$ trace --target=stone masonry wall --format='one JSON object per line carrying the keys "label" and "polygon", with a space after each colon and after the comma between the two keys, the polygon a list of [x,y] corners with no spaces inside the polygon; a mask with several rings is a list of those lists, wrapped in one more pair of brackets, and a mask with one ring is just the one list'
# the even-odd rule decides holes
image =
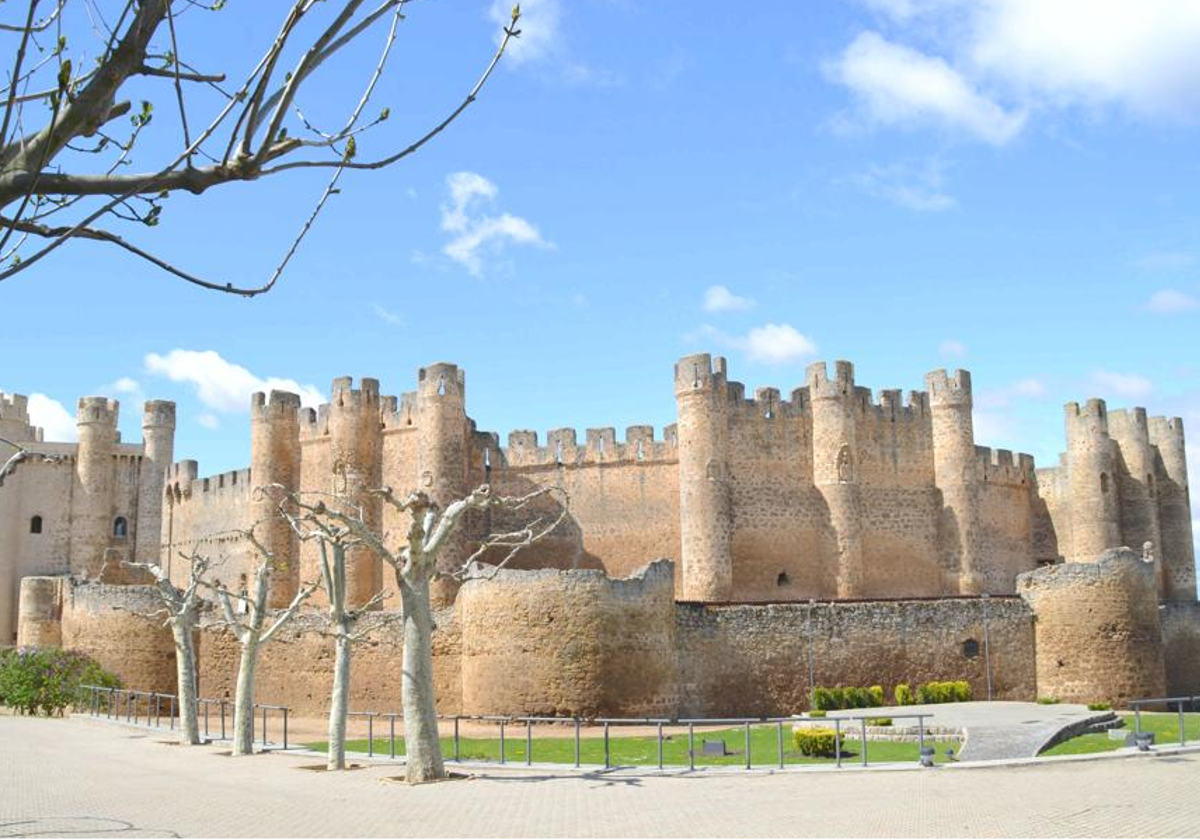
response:
{"label": "stone masonry wall", "polygon": [[1163,652],[1166,674],[1166,695],[1171,696],[1200,694],[1200,603],[1167,602],[1160,607],[1160,620],[1163,638]]}

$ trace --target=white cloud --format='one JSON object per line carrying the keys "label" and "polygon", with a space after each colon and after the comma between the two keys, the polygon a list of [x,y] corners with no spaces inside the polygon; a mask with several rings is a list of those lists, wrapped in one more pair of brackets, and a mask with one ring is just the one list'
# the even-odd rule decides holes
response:
{"label": "white cloud", "polygon": [[731,335],[709,325],[702,326],[695,334],[684,337],[692,342],[702,339],[710,339],[745,353],[750,361],[775,365],[789,363],[813,355],[818,351],[815,342],[788,324],[769,323],[749,330],[745,335]]}
{"label": "white cloud", "polygon": [[705,291],[704,296],[703,308],[710,312],[722,312],[745,311],[750,309],[755,305],[755,301],[749,298],[737,295],[730,291],[725,285],[712,285]]}
{"label": "white cloud", "polygon": [[28,399],[28,409],[31,425],[44,429],[44,440],[52,442],[71,442],[77,440],[77,429],[74,416],[60,402],[40,393],[32,393]]}
{"label": "white cloud", "polygon": [[196,418],[199,425],[207,429],[214,430],[220,427],[220,419],[214,413],[203,413]]}
{"label": "white cloud", "polygon": [[274,377],[261,378],[240,365],[229,362],[215,351],[199,351],[175,349],[164,355],[150,353],[143,359],[147,373],[164,376],[173,381],[192,385],[201,403],[213,412],[248,412],[251,393],[260,391],[281,390],[299,394],[303,405],[312,407],[328,401],[323,393],[313,385],[301,385],[296,380]]}
{"label": "white cloud", "polygon": [[944,179],[941,164],[931,159],[918,166],[899,164],[884,166],[873,166],[867,171],[852,177],[851,181],[866,193],[917,212],[939,212],[955,209],[958,205],[957,200],[943,190]]}
{"label": "white cloud", "polygon": [[[506,59],[517,65],[540,61],[561,53],[563,49],[561,29],[562,11],[559,0],[525,0],[521,4],[521,16],[517,26],[520,31],[520,37],[511,40],[506,50]],[[489,10],[489,19],[498,26],[511,27],[511,14],[514,4],[508,0],[493,0]]]}
{"label": "white cloud", "polygon": [[876,32],[867,31],[859,34],[837,60],[827,63],[825,70],[830,78],[850,89],[857,101],[860,117],[870,125],[909,128],[932,122],[949,129],[965,132],[994,145],[1004,145],[1023,128],[1026,116],[1022,110],[1007,110],[983,94],[958,71],[940,57],[927,55],[914,49],[888,41]]}
{"label": "white cloud", "polygon": [[1152,383],[1146,378],[1137,374],[1116,372],[1101,370],[1095,370],[1092,375],[1092,384],[1106,394],[1110,394],[1127,399],[1140,399],[1149,395],[1153,389]]}
{"label": "white cloud", "polygon": [[967,352],[967,348],[965,344],[955,339],[946,339],[939,344],[939,352],[943,357],[954,358],[961,358],[966,356]]}
{"label": "white cloud", "polygon": [[1029,377],[1018,380],[999,388],[985,389],[978,394],[975,400],[976,405],[985,410],[1007,408],[1011,407],[1016,400],[1023,399],[1041,399],[1046,395],[1047,389],[1042,381],[1033,377]]}
{"label": "white cloud", "polygon": [[399,325],[403,323],[402,317],[393,311],[388,309],[377,303],[372,303],[373,310],[378,318],[385,323],[392,325]]}
{"label": "white cloud", "polygon": [[1196,309],[1200,304],[1200,300],[1193,296],[1175,289],[1164,289],[1152,294],[1145,305],[1147,310],[1153,313],[1165,315],[1176,314]]}
{"label": "white cloud", "polygon": [[531,245],[546,248],[555,247],[542,238],[536,226],[525,219],[505,212],[498,215],[488,215],[484,208],[493,203],[498,193],[496,185],[484,176],[470,172],[454,172],[447,177],[448,201],[441,206],[441,229],[455,236],[442,250],[447,256],[466,267],[473,276],[484,275],[484,256],[502,251],[506,244]]}
{"label": "white cloud", "polygon": [[120,377],[110,386],[113,391],[119,394],[123,393],[128,394],[136,394],[141,393],[141,387],[139,383],[130,377]]}

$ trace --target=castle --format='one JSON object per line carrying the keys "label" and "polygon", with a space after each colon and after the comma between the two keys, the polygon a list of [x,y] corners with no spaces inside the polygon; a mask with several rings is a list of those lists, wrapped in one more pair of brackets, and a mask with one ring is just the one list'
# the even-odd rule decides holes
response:
{"label": "castle", "polygon": [[[57,463],[27,462],[0,489],[0,630],[11,640],[19,580],[24,639],[87,645],[92,636],[117,639],[103,605],[139,596],[120,559],[162,559],[182,581],[181,551],[220,557],[226,581],[247,575],[254,560],[236,531],[257,524],[260,539],[288,571],[273,581],[273,602],[283,605],[315,572],[315,556],[276,515],[268,486],[337,493],[355,500],[370,523],[397,535],[406,523],[366,490],[386,484],[400,495],[420,488],[443,504],[484,483],[509,496],[552,485],[566,491],[567,517],[551,537],[532,546],[493,580],[437,588],[439,688],[444,705],[471,712],[778,713],[805,707],[809,677],[800,663],[820,652],[820,684],[972,677],[1010,698],[1050,694],[1089,700],[1200,690],[1200,623],[1182,421],[1135,410],[1109,412],[1101,399],[1065,406],[1067,449],[1056,466],[1035,470],[1032,457],[975,445],[970,374],[933,371],[923,391],[871,390],[857,385],[849,362],[810,365],[805,384],[788,395],[763,387],[747,398],[744,386],[728,379],[725,360],[700,353],[675,364],[676,422],[657,439],[651,426],[631,426],[620,443],[612,428],[551,430],[542,446],[533,431],[512,432],[505,446],[467,416],[465,373],[450,363],[423,368],[414,393],[382,397],[377,380],[335,379],[329,405],[304,410],[294,394],[253,395],[250,468],[201,479],[196,461],[173,461],[174,406],[161,401],[146,403],[141,446],[119,443],[116,402],[90,397],[79,401],[79,445],[37,443],[36,451],[63,456]],[[300,655],[322,656],[305,642],[274,653],[278,701],[319,703],[324,690],[302,687]],[[229,641],[212,627],[201,646],[201,687],[221,691],[230,670]],[[351,563],[353,597],[364,601],[389,584],[379,560],[361,547]],[[506,526],[500,514],[476,517],[441,559],[448,569],[461,564],[484,534]],[[20,396],[0,402],[0,438],[39,442]],[[400,647],[391,638],[360,667],[391,667]]]}

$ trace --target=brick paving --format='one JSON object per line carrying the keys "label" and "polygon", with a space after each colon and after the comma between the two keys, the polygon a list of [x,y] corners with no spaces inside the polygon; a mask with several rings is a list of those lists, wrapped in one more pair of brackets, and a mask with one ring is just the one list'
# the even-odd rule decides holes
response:
{"label": "brick paving", "polygon": [[293,755],[266,755],[232,760],[215,747],[185,748],[169,744],[157,733],[86,719],[52,720],[0,716],[0,837],[17,836],[553,836],[1193,836],[1200,833],[1200,754],[1079,761],[1046,761],[1018,766],[932,770],[689,774],[575,773],[489,769],[468,780],[412,788],[385,780],[398,769],[385,765],[339,774],[305,771],[317,758]]}

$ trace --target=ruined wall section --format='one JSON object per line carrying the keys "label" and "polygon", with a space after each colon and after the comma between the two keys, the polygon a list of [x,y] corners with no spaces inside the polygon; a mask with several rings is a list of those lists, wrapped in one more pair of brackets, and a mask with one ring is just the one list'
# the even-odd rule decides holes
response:
{"label": "ruined wall section", "polygon": [[675,707],[674,573],[670,562],[659,560],[627,579],[611,579],[599,571],[499,570],[492,579],[468,581],[459,592],[458,605],[462,636],[463,712],[471,714],[594,715],[606,712],[640,717],[670,714]]}
{"label": "ruined wall section", "polygon": [[64,577],[44,576],[29,576],[20,580],[19,621],[16,641],[17,647],[62,647],[62,620],[63,586],[68,579]]}
{"label": "ruined wall section", "polygon": [[250,528],[255,516],[252,477],[249,468],[199,478],[197,461],[185,460],[172,465],[168,479],[164,529],[167,549],[163,558],[172,579],[177,585],[185,585],[189,574],[188,564],[179,556],[197,553],[217,563],[214,573],[225,585],[239,589],[252,577],[255,560],[249,544],[235,532]]}
{"label": "ruined wall section", "polygon": [[1092,562],[1062,564],[1042,568],[1018,577],[1018,591],[1035,612],[1037,682],[1039,695],[1084,703],[1107,701],[1119,706],[1131,699],[1162,696],[1166,689],[1162,627],[1160,623],[1155,564],[1146,562],[1131,550],[1123,548],[1106,552]]}

